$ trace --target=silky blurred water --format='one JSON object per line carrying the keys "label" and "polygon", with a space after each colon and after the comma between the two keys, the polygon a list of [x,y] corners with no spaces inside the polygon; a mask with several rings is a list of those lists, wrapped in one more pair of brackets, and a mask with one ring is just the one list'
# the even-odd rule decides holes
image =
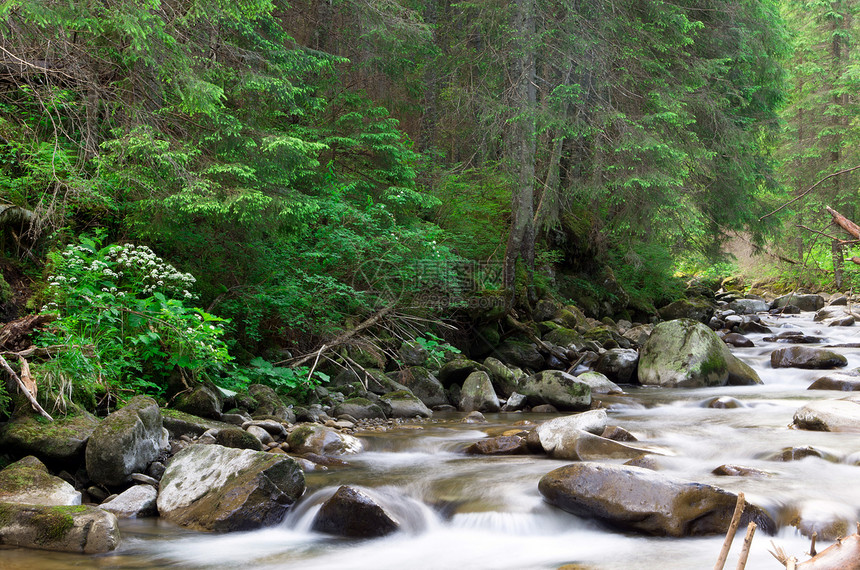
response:
{"label": "silky blurred water", "polygon": [[[17,549],[0,550],[0,568],[58,570],[70,568],[309,569],[443,569],[457,567],[473,569],[552,569],[568,563],[596,569],[658,568],[666,570],[714,567],[723,537],[685,539],[649,538],[608,529],[548,506],[536,489],[540,476],[565,463],[537,456],[479,457],[462,455],[464,446],[523,420],[542,421],[550,416],[534,414],[488,414],[488,424],[461,424],[462,414],[454,414],[411,427],[361,436],[368,450],[349,459],[349,467],[307,474],[308,491],[280,526],[253,532],[216,535],[187,531],[156,519],[123,521],[123,544],[116,552],[102,556],[82,556]],[[860,515],[860,467],[853,464],[860,454],[860,434],[814,432],[789,429],[795,411],[811,399],[844,397],[845,392],[807,391],[808,385],[825,372],[769,368],[769,353],[785,344],[764,342],[760,334],[750,336],[758,346],[734,351],[742,359],[755,368],[764,381],[764,386],[685,389],[628,388],[628,396],[605,398],[611,424],[625,427],[643,443],[667,449],[669,455],[654,459],[662,472],[744,493],[778,518],[801,508],[807,518],[840,516],[852,520]],[[401,520],[403,531],[384,538],[355,540],[334,538],[310,531],[311,522],[321,503],[343,483],[367,488]],[[746,568],[783,568],[767,551],[776,545],[802,558],[810,543],[788,525],[775,537],[756,536]],[[798,330],[825,338],[825,344],[860,343],[860,327],[828,328],[812,321],[812,313],[766,320],[775,331]],[[826,453],[829,460],[813,457],[790,462],[772,460],[784,447],[811,446]],[[729,463],[760,469],[770,474],[765,478],[713,476],[714,468]],[[742,406],[732,409],[705,408],[707,400],[724,396],[736,398]],[[849,360],[848,369],[860,366],[860,349],[838,348]],[[741,540],[739,536],[726,567],[734,567]]]}

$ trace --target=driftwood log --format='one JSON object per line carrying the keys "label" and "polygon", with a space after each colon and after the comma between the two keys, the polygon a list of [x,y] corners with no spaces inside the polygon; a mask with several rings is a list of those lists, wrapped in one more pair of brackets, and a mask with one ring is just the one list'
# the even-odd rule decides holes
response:
{"label": "driftwood log", "polygon": [[[787,555],[780,547],[770,553],[788,569],[796,568],[798,570],[860,570],[860,534],[856,533],[847,537],[837,540],[836,543],[805,561],[798,563],[796,557]],[[860,531],[860,523],[857,530]]]}
{"label": "driftwood log", "polygon": [[4,324],[0,330],[0,349],[11,352],[19,352],[28,349],[32,344],[31,336],[36,329],[56,319],[56,317],[52,315],[35,314],[23,317]]}

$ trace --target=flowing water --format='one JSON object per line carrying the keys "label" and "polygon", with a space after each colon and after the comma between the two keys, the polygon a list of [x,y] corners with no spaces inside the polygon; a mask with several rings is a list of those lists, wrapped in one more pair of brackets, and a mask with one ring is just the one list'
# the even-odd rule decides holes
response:
{"label": "flowing water", "polygon": [[[280,526],[259,531],[218,535],[190,532],[156,519],[123,521],[123,544],[116,552],[102,556],[82,556],[18,549],[0,550],[0,568],[64,569],[69,568],[310,569],[377,569],[553,569],[568,563],[596,569],[659,568],[663,570],[714,567],[723,537],[677,539],[646,537],[609,529],[545,505],[536,487],[542,475],[566,463],[538,456],[476,457],[461,453],[466,445],[524,420],[543,421],[549,416],[536,414],[487,414],[488,424],[463,424],[460,413],[383,433],[362,434],[367,451],[349,459],[350,467],[307,474],[308,491]],[[764,382],[762,386],[675,390],[629,387],[627,397],[605,397],[611,423],[629,429],[643,443],[659,446],[672,454],[656,459],[662,472],[744,493],[748,499],[767,509],[785,524],[793,508],[803,509],[807,518],[838,516],[852,521],[860,517],[860,466],[860,434],[828,433],[788,429],[795,411],[810,399],[843,397],[844,393],[805,389],[824,372],[770,368],[768,355],[782,344],[764,342],[760,335],[749,335],[757,347],[734,350],[737,355],[757,370]],[[334,538],[311,531],[311,522],[321,503],[342,483],[367,488],[402,521],[402,531],[384,538],[354,540]],[[768,552],[775,545],[803,560],[810,543],[792,527],[784,526],[774,538],[759,534],[754,538],[747,569],[783,568]],[[860,342],[860,327],[826,328],[812,321],[812,313],[766,320],[776,332],[791,328],[824,337],[828,344]],[[767,459],[784,448],[809,445],[829,455],[828,460],[813,457],[787,462]],[[762,469],[771,475],[764,478],[715,476],[713,469],[727,463]],[[743,406],[732,409],[704,408],[705,401],[722,396],[736,397]],[[860,366],[860,349],[836,349],[848,358],[848,370]],[[734,567],[744,530],[740,531],[726,567]]]}

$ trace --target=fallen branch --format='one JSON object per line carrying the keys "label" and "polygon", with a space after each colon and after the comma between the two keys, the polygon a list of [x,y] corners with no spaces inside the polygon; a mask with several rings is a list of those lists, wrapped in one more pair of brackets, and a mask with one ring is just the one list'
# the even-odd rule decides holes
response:
{"label": "fallen branch", "polygon": [[748,558],[751,545],[757,526],[755,522],[750,522],[748,526],[747,531],[742,548],[736,570],[744,570]]}
{"label": "fallen branch", "polygon": [[289,359],[274,363],[275,366],[287,364],[294,368],[301,366],[315,357],[318,359],[323,349],[331,350],[344,344],[350,339],[358,333],[377,323],[395,308],[395,304],[391,303],[364,321],[354,328],[339,335],[329,343],[324,344],[322,348],[313,351],[297,359]]}
{"label": "fallen branch", "polygon": [[824,177],[813,185],[796,196],[773,211],[759,218],[759,221],[762,221],[766,218],[778,212],[804,197],[805,196],[818,186],[827,180],[836,176],[848,173],[860,169],[860,165],[854,167],[842,170]]}
{"label": "fallen branch", "polygon": [[724,542],[717,561],[713,570],[721,570],[723,569],[735,535],[737,531],[745,506],[745,498],[743,493],[739,493],[737,499],[736,505]]}
{"label": "fallen branch", "polygon": [[26,358],[32,357],[39,358],[52,357],[61,352],[67,350],[73,350],[78,349],[86,356],[93,357],[95,354],[95,345],[52,345],[45,347],[31,347],[27,349],[19,351],[0,351],[0,355],[5,356],[23,357]]}
{"label": "fallen branch", "polygon": [[770,551],[773,556],[789,570],[847,570],[860,570],[860,523],[858,523],[858,532],[845,538],[837,539],[836,543],[805,561],[798,563],[795,557],[789,557],[782,548],[774,546],[775,551]]}
{"label": "fallen branch", "polygon": [[22,380],[15,372],[3,356],[0,356],[0,364],[10,375],[16,382],[20,390],[31,404],[34,410],[38,411],[41,415],[52,421],[53,419],[41,406],[36,400],[33,394],[32,395]]}

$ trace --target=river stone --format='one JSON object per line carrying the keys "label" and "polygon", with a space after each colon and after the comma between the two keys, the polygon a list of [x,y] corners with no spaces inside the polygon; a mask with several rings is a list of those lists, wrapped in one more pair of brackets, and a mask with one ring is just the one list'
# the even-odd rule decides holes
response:
{"label": "river stone", "polygon": [[525,395],[514,392],[509,397],[501,409],[502,412],[512,412],[524,410],[527,406],[528,399]]}
{"label": "river stone", "polygon": [[140,518],[154,516],[158,514],[156,503],[158,492],[155,486],[145,485],[136,485],[117,495],[112,499],[101,504],[98,507],[112,513],[119,518]]}
{"label": "river stone", "polygon": [[263,445],[261,441],[253,434],[247,431],[237,427],[218,430],[215,437],[215,442],[219,445],[230,448],[237,449],[243,449],[255,451],[262,451]]}
{"label": "river stone", "polygon": [[578,381],[586,384],[590,387],[592,394],[623,393],[622,389],[603,374],[596,371],[588,371],[576,377]]}
{"label": "river stone", "polygon": [[542,369],[545,365],[545,360],[544,358],[533,343],[510,340],[507,340],[500,344],[494,351],[495,356],[501,361],[507,364],[511,364],[525,369],[538,370]]}
{"label": "river stone", "polygon": [[336,405],[332,412],[335,417],[345,414],[357,419],[386,419],[386,415],[381,406],[365,398],[350,398]]}
{"label": "river stone", "polygon": [[798,307],[802,311],[817,311],[824,307],[825,303],[822,296],[814,294],[807,294],[791,293],[777,298],[771,304],[771,308],[782,308],[791,305]]}
{"label": "river stone", "polygon": [[798,410],[794,415],[793,425],[800,429],[819,431],[842,432],[860,432],[860,396],[853,395],[846,398],[835,400],[820,400],[810,402]]}
{"label": "river stone", "polygon": [[724,464],[712,470],[712,474],[719,476],[731,476],[757,478],[768,478],[773,476],[773,474],[760,469],[734,464]]}
{"label": "river stone", "polygon": [[174,399],[172,406],[177,410],[205,418],[220,419],[223,406],[223,397],[220,391],[213,383],[209,382],[203,383],[195,382],[190,390],[180,392]]}
{"label": "river stone", "polygon": [[271,436],[277,438],[284,438],[288,435],[285,426],[280,422],[273,420],[266,420],[260,419],[256,420],[252,420],[246,421],[240,424],[240,428],[247,430],[252,426],[255,426],[264,429]]}
{"label": "river stone", "polygon": [[85,455],[87,471],[92,481],[110,486],[120,485],[129,481],[132,473],[145,471],[150,462],[157,458],[161,450],[167,447],[166,431],[162,425],[162,416],[157,403],[151,397],[137,396],[130,400],[126,406],[114,412],[105,418],[94,431],[87,444]]}
{"label": "river stone", "polygon": [[852,316],[845,316],[847,317],[835,319],[828,324],[829,327],[846,327],[853,326],[857,320]]}
{"label": "river stone", "polygon": [[254,425],[250,425],[246,428],[242,428],[249,434],[256,438],[264,447],[275,442],[270,433],[262,427]]}
{"label": "river stone", "polygon": [[216,430],[235,428],[235,424],[204,418],[176,410],[166,408],[162,410],[162,422],[171,439],[179,439],[184,435],[190,437],[198,437],[210,430]]}
{"label": "river stone", "polygon": [[484,413],[494,413],[500,410],[500,403],[495,393],[491,380],[486,372],[478,371],[469,375],[463,384],[460,395],[459,406],[460,411],[470,412],[477,411]]}
{"label": "river stone", "polygon": [[461,385],[470,374],[477,371],[482,371],[487,372],[485,367],[477,362],[464,358],[457,358],[444,364],[438,374],[438,378],[442,385],[447,388],[453,384]]}
{"label": "river stone", "polygon": [[851,391],[860,391],[860,375],[856,371],[843,373],[839,372],[835,372],[819,378],[814,381],[808,388],[808,390],[828,390]]}
{"label": "river stone", "polygon": [[81,493],[75,490],[73,486],[59,477],[50,475],[46,466],[34,456],[28,456],[9,465],[4,469],[0,471],[0,502],[32,504],[51,506],[81,505]]}
{"label": "river stone", "polygon": [[770,309],[770,305],[766,302],[758,299],[737,299],[729,303],[728,308],[735,311],[738,314],[752,314],[762,312],[766,312]]}
{"label": "river stone", "polygon": [[296,423],[296,418],[295,413],[288,407],[284,403],[277,394],[271,387],[259,384],[251,384],[248,388],[248,395],[252,397],[256,405],[254,409],[249,411],[256,417],[272,417],[290,423]]}
{"label": "river stone", "polygon": [[[538,489],[549,503],[578,516],[592,517],[616,527],[652,535],[677,537],[724,534],[729,525],[737,500],[737,495],[716,487],[669,476],[646,469],[631,466],[586,462],[581,462],[558,468],[541,478]],[[744,526],[754,521],[760,530],[772,535],[778,527],[773,519],[760,508],[747,502],[740,522]]]}
{"label": "river stone", "polygon": [[585,383],[580,381],[574,376],[561,371],[549,370],[529,376],[521,381],[519,392],[527,397],[529,405],[535,407],[545,404],[549,404],[562,411],[581,411],[587,409],[591,403],[591,388]]}
{"label": "river stone", "polygon": [[726,346],[716,333],[704,324],[687,319],[681,319],[658,324],[641,350],[638,371],[639,382],[644,385],[654,385],[666,387],[699,387],[722,386],[726,384],[729,377],[728,364],[730,354]]}
{"label": "river stone", "polygon": [[465,449],[465,453],[472,455],[511,455],[526,454],[529,452],[526,439],[517,435],[502,435],[496,437],[484,439],[474,443]]}
{"label": "river stone", "polygon": [[424,366],[429,356],[429,351],[416,341],[404,341],[401,345],[398,351],[400,358],[406,366]]}
{"label": "river stone", "polygon": [[484,365],[488,371],[492,383],[497,393],[508,399],[517,390],[520,379],[525,377],[520,369],[513,370],[497,359],[492,357],[487,357],[484,361]]}
{"label": "river stone", "polygon": [[647,341],[653,331],[653,325],[649,324],[636,325],[622,335],[629,340],[634,346],[636,348],[643,346]]}
{"label": "river stone", "polygon": [[543,336],[542,340],[546,342],[560,347],[578,352],[584,349],[586,345],[586,341],[583,335],[575,330],[562,327],[558,327]]}
{"label": "river stone", "polygon": [[314,519],[311,527],[315,531],[340,536],[356,538],[363,538],[384,536],[396,531],[400,528],[400,522],[376,502],[371,496],[368,491],[344,485],[338,488],[334,495],[323,504]]}
{"label": "river stone", "polygon": [[90,436],[99,424],[99,419],[83,410],[73,415],[57,418],[52,422],[47,422],[33,416],[27,416],[14,419],[0,427],[0,448],[22,455],[34,455],[46,461],[60,463],[76,462],[83,458],[85,447]]}
{"label": "river stone", "polygon": [[380,396],[380,401],[387,405],[390,410],[389,417],[396,418],[412,418],[419,417],[428,418],[432,416],[433,412],[418,398],[410,392],[406,391],[397,391]]}
{"label": "river stone", "polygon": [[737,347],[753,347],[755,346],[752,340],[745,336],[741,334],[737,333],[729,333],[722,337],[723,342],[730,345]]}
{"label": "river stone", "polygon": [[816,348],[805,346],[790,346],[792,347],[781,348],[772,352],[770,358],[772,368],[780,368],[791,367],[805,369],[829,369],[847,366],[847,361],[846,357],[831,350],[820,348]]}
{"label": "river stone", "polygon": [[637,370],[639,359],[639,351],[632,349],[620,349],[608,349],[600,358],[595,367],[596,371],[606,376],[609,380],[623,384],[631,384],[637,382]]}
{"label": "river stone", "polygon": [[421,367],[411,367],[403,370],[397,375],[397,381],[406,387],[427,406],[430,407],[449,404],[445,389],[441,383],[428,369]]}
{"label": "river stone", "polygon": [[830,319],[838,317],[842,318],[846,316],[847,312],[845,308],[841,307],[826,307],[817,311],[814,317],[814,322],[821,322]]}
{"label": "river stone", "polygon": [[305,487],[303,472],[292,458],[285,455],[233,449],[213,444],[188,446],[172,458],[162,479],[157,501],[158,511],[164,519],[188,528],[207,531],[227,531],[250,530],[279,523],[289,508],[303,494]]}
{"label": "river stone", "polygon": [[314,453],[321,455],[335,455],[356,453],[362,450],[361,441],[355,437],[321,425],[311,424],[298,424],[289,435],[288,442],[292,451],[298,454]]}
{"label": "river stone", "polygon": [[563,447],[565,441],[575,437],[578,432],[584,431],[595,434],[602,434],[607,424],[607,414],[604,408],[585,412],[563,416],[541,423],[533,431],[537,436],[542,448],[546,453],[551,454],[558,448]]}
{"label": "river stone", "polygon": [[116,516],[99,508],[84,505],[64,506],[31,505],[0,502],[0,545],[85,554],[99,554],[114,550],[120,544],[120,535]]}
{"label": "river stone", "polygon": [[671,303],[663,307],[658,310],[660,317],[666,321],[670,321],[680,319],[688,319],[702,323],[707,323],[714,314],[715,308],[709,300],[699,297],[687,299],[682,299]]}

